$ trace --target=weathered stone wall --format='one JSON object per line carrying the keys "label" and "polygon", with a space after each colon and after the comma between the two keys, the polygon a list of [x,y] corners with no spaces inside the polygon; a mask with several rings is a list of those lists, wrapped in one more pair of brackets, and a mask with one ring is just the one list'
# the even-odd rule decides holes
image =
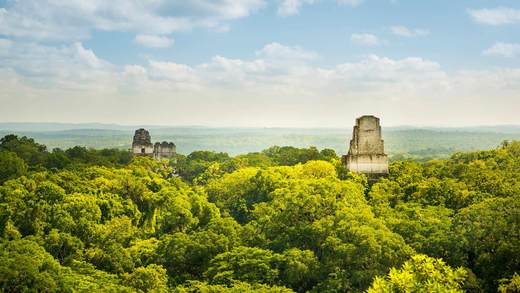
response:
{"label": "weathered stone wall", "polygon": [[142,128],[137,130],[136,129],[133,139],[132,147],[132,151],[134,155],[143,156],[147,156],[152,157],[157,160],[168,159],[172,158],[176,152],[176,147],[173,142],[169,142],[163,141],[162,143],[158,142],[154,144],[151,143],[151,137],[148,131]]}
{"label": "weathered stone wall", "polygon": [[352,156],[348,155],[346,158],[346,162],[347,168],[351,171],[358,173],[375,174],[384,174],[388,173],[388,160],[386,155],[362,155]]}
{"label": "weathered stone wall", "polygon": [[153,156],[154,152],[154,150],[153,146],[137,145],[136,145],[132,147],[132,151],[134,155],[142,155]]}
{"label": "weathered stone wall", "polygon": [[174,156],[176,152],[176,147],[174,143],[172,142],[168,142],[164,141],[161,143],[157,142],[154,146],[154,151],[153,149],[155,159],[159,160],[164,159],[168,159]]}
{"label": "weathered stone wall", "polygon": [[384,151],[384,142],[382,139],[382,135],[380,123],[378,118],[374,116],[363,116],[356,119],[356,124],[353,129],[352,139],[350,142],[350,147],[347,155],[343,157],[343,161],[349,170],[354,172],[370,174],[388,174],[388,158]]}

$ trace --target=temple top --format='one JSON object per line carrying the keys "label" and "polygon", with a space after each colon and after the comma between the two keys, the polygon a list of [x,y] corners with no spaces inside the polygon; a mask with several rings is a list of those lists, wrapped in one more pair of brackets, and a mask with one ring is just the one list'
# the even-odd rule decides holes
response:
{"label": "temple top", "polygon": [[142,128],[136,130],[134,135],[132,145],[133,147],[138,146],[153,146],[151,142],[151,137],[149,133],[146,129]]}
{"label": "temple top", "polygon": [[382,140],[382,136],[380,122],[379,118],[371,115],[366,115],[356,119],[356,124],[353,129],[352,139],[350,142],[350,148],[348,154],[351,155],[384,155],[384,141]]}
{"label": "temple top", "polygon": [[353,129],[353,133],[348,154],[342,157],[343,162],[349,171],[370,175],[369,180],[375,180],[374,178],[388,174],[388,158],[384,151],[384,145],[379,118],[371,115],[366,115],[356,119],[356,123]]}

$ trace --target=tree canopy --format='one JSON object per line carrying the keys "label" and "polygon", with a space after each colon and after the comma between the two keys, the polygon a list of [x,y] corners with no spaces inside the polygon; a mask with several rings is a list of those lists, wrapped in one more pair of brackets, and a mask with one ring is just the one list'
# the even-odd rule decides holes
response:
{"label": "tree canopy", "polygon": [[[149,158],[131,157],[127,152],[115,150],[91,150],[80,147],[50,151],[30,138],[9,135],[0,140],[0,290],[8,292],[29,291],[198,292],[456,292],[464,291],[511,292],[518,290],[520,263],[520,142],[507,142],[492,150],[454,154],[450,159],[419,162],[406,160],[391,162],[389,175],[370,185],[364,175],[348,173],[333,150],[311,148],[273,147],[264,151],[232,157],[224,153],[197,151],[186,156],[180,155],[167,166]],[[166,176],[170,167],[176,168],[178,176]]]}

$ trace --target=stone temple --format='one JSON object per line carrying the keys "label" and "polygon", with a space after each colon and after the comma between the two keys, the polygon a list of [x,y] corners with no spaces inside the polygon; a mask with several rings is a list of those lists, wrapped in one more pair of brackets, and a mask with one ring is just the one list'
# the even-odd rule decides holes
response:
{"label": "stone temple", "polygon": [[356,119],[356,124],[353,129],[352,139],[350,142],[350,148],[347,155],[343,156],[343,162],[346,166],[348,170],[358,173],[363,173],[369,175],[384,175],[388,174],[388,158],[384,151],[384,140],[382,140],[382,136],[380,122],[379,118],[370,115],[366,115]]}
{"label": "stone temple", "polygon": [[143,156],[148,156],[153,158],[157,160],[168,159],[172,158],[176,152],[176,145],[172,142],[165,142],[167,141],[153,143],[152,145],[150,133],[145,129],[141,128],[136,130],[133,139],[132,147],[132,151],[134,155]]}

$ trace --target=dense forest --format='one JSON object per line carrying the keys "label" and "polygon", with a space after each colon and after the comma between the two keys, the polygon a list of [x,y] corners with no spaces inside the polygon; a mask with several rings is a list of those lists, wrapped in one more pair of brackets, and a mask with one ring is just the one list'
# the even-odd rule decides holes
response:
{"label": "dense forest", "polygon": [[169,162],[158,162],[115,149],[94,150],[82,147],[50,150],[30,138],[8,135],[0,139],[0,289],[6,292],[97,292],[464,292],[520,292],[520,141],[504,142],[493,150],[457,153],[446,159],[425,161],[398,160],[391,163],[389,176],[369,185],[366,176],[347,172],[335,151],[330,149],[279,147],[232,157],[225,153],[199,151],[177,156]]}

